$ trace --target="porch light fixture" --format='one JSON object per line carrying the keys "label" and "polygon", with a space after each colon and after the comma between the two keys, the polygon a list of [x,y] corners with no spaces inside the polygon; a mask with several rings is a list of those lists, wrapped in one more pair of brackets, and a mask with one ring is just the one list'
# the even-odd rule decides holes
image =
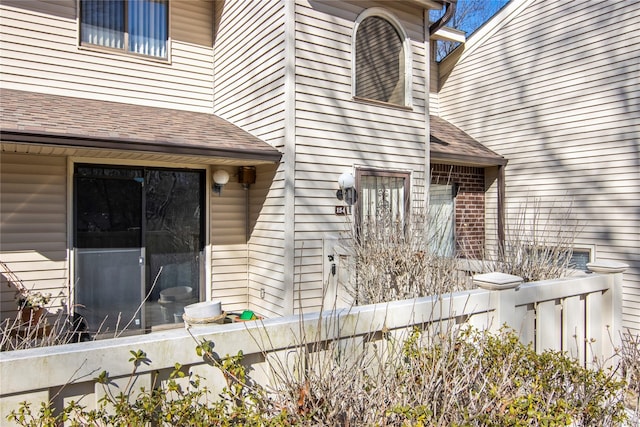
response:
{"label": "porch light fixture", "polygon": [[336,196],[338,200],[342,200],[350,206],[356,202],[357,198],[357,193],[355,187],[355,179],[352,174],[348,173],[344,173],[339,177],[338,182],[340,189],[337,191]]}
{"label": "porch light fixture", "polygon": [[244,190],[248,190],[251,184],[255,184],[256,180],[256,168],[253,166],[242,166],[238,168],[238,182],[242,185]]}
{"label": "porch light fixture", "polygon": [[229,179],[229,173],[226,171],[221,169],[215,171],[213,175],[213,179],[214,183],[213,188],[213,192],[218,195],[221,195],[222,189],[224,185],[228,183]]}

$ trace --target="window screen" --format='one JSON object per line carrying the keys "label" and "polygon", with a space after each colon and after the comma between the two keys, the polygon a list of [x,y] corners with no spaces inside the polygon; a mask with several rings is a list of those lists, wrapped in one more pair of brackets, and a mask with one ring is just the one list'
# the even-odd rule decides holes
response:
{"label": "window screen", "polygon": [[380,17],[372,16],[364,19],[359,25],[356,35],[356,64],[355,83],[356,87],[355,94],[359,97],[401,105],[405,105],[405,54],[403,48],[403,41],[394,26],[388,21]]}

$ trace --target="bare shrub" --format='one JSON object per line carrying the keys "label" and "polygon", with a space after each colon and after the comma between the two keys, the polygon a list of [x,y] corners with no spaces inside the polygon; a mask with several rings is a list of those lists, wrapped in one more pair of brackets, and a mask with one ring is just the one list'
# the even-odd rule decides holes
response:
{"label": "bare shrub", "polygon": [[[114,331],[99,326],[97,331],[89,331],[83,317],[76,314],[70,314],[67,310],[53,307],[51,301],[44,307],[45,315],[37,318],[22,319],[22,313],[25,308],[21,307],[14,318],[7,318],[0,322],[0,351],[8,351],[42,347],[87,341],[102,338],[117,338],[126,333],[133,322],[138,312],[143,309],[162,273],[164,267],[160,267],[150,289],[130,319],[123,319],[119,313]],[[6,264],[0,262],[5,272],[17,286],[22,295],[28,291],[22,282],[13,273]]]}
{"label": "bare shrub", "polygon": [[470,281],[458,269],[457,260],[451,256],[443,256],[434,250],[434,235],[429,236],[425,215],[414,215],[408,224],[395,220],[383,212],[359,230],[349,227],[346,252],[354,258],[355,272],[351,277],[351,282],[348,290],[358,305],[413,298],[452,292],[470,288]]}
{"label": "bare shrub", "polygon": [[626,399],[627,407],[634,411],[637,419],[640,423],[640,335],[631,333],[631,331],[622,334],[622,345],[618,352],[618,356],[620,357],[620,361],[622,376],[627,382],[627,394]]}
{"label": "bare shrub", "polygon": [[65,313],[61,312],[54,316],[44,316],[38,319],[34,322],[30,321],[24,322],[19,314],[14,318],[8,318],[3,320],[0,324],[0,351],[8,351],[65,344],[75,342],[86,341],[90,339],[81,320],[77,318],[70,317]]}
{"label": "bare shrub", "polygon": [[372,336],[354,337],[344,340],[298,346],[294,353],[302,365],[292,369],[288,364],[271,364],[280,385],[272,394],[275,407],[288,414],[292,425],[354,426],[367,425],[385,425],[390,426],[413,425],[445,426],[456,425],[480,426],[489,425],[537,426],[541,425],[608,426],[619,425],[624,416],[620,390],[623,384],[610,373],[582,368],[578,363],[559,352],[536,354],[530,346],[523,345],[513,331],[506,329],[496,333],[435,323],[423,331],[383,331],[381,339],[371,340]]}
{"label": "bare shrub", "polygon": [[506,222],[505,241],[496,247],[479,251],[476,243],[461,239],[456,242],[457,251],[452,250],[449,234],[441,225],[453,223],[452,212],[439,211],[439,206],[431,207],[427,215],[417,212],[408,219],[399,219],[380,209],[376,216],[359,225],[347,224],[345,251],[353,257],[355,270],[351,275],[349,292],[358,305],[391,301],[453,292],[472,288],[471,277],[462,266],[463,257],[479,253],[485,253],[484,259],[467,258],[475,265],[472,273],[501,272],[522,277],[526,282],[565,277],[572,271],[571,259],[576,238],[582,227],[574,215],[571,200],[564,200],[544,205],[540,199],[528,198],[510,212]]}
{"label": "bare shrub", "polygon": [[485,252],[485,259],[481,261],[486,271],[497,271],[522,277],[527,282],[564,277],[570,273],[572,267],[570,263],[576,238],[582,228],[573,211],[573,202],[569,199],[551,202],[545,206],[541,199],[528,197],[507,214],[505,229],[505,241],[494,248]]}

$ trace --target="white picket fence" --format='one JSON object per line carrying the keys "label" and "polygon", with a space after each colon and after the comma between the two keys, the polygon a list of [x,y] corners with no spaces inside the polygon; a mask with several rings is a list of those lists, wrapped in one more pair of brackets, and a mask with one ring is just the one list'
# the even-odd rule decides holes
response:
{"label": "white picket fence", "polygon": [[91,408],[104,393],[102,386],[94,381],[101,371],[107,371],[113,382],[111,387],[123,387],[129,379],[132,368],[130,351],[144,350],[150,363],[139,365],[135,384],[137,388],[166,380],[177,362],[206,378],[214,389],[223,385],[222,375],[194,352],[198,341],[213,342],[215,354],[232,356],[242,349],[245,364],[250,366],[253,379],[258,382],[272,381],[265,361],[272,357],[287,358],[297,344],[338,340],[356,342],[382,340],[385,332],[403,331],[416,327],[424,329],[436,323],[469,323],[479,328],[497,329],[506,324],[520,333],[522,342],[532,343],[537,351],[548,349],[565,351],[588,366],[596,357],[601,361],[610,359],[620,342],[622,281],[625,264],[601,264],[590,265],[593,273],[576,277],[523,284],[519,278],[498,273],[474,276],[478,289],[441,296],[356,307],[352,309],[221,325],[210,325],[164,331],[146,335],[0,353],[0,424],[7,425],[6,416],[23,401],[33,402],[36,408],[41,401],[53,401],[58,409],[73,400]]}

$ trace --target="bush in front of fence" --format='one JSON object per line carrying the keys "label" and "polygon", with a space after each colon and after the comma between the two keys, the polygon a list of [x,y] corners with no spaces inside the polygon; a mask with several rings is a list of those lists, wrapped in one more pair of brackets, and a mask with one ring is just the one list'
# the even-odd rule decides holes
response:
{"label": "bush in front of fence", "polygon": [[195,351],[223,374],[227,384],[218,395],[205,388],[203,380],[177,363],[169,379],[146,389],[133,387],[137,367],[148,362],[142,350],[131,352],[132,371],[130,383],[116,394],[111,391],[109,375],[104,371],[95,380],[104,387],[104,396],[94,410],[72,401],[63,408],[54,408],[50,403],[36,409],[24,403],[8,417],[23,426],[85,425],[248,426],[346,426],[382,425],[391,426],[449,426],[456,425],[565,426],[614,426],[624,422],[623,392],[625,383],[609,371],[584,368],[564,354],[556,352],[537,354],[528,346],[522,345],[514,332],[507,329],[494,333],[465,327],[458,330],[434,331],[410,331],[401,339],[391,334],[360,352],[346,352],[344,342],[325,343],[321,348],[306,345],[294,350],[299,363],[288,365],[273,363],[269,366],[278,383],[266,386],[255,385],[243,363],[242,353],[218,359],[208,342],[199,342]]}

